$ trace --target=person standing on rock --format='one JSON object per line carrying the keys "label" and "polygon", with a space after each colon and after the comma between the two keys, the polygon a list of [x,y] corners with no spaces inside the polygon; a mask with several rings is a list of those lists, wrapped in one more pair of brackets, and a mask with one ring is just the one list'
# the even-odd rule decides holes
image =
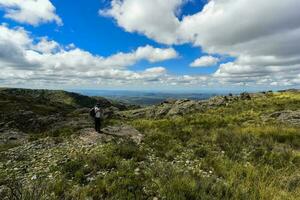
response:
{"label": "person standing on rock", "polygon": [[101,132],[101,120],[103,115],[103,111],[101,107],[100,102],[97,102],[96,106],[90,110],[90,114],[94,119],[95,127],[95,131],[99,133]]}

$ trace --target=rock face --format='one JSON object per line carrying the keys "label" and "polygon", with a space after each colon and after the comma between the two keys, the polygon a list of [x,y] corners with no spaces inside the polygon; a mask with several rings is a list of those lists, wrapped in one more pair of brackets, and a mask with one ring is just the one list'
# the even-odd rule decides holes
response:
{"label": "rock face", "polygon": [[121,112],[118,114],[122,117],[129,118],[144,118],[142,117],[150,118],[154,118],[156,119],[165,117],[169,117],[178,116],[193,112],[200,111],[203,109],[203,101],[198,101],[190,100],[184,99],[186,100],[175,100],[162,102],[161,104],[144,108],[129,111]]}
{"label": "rock face", "polygon": [[95,129],[89,128],[81,130],[79,138],[83,141],[90,144],[98,143],[104,141],[109,141],[113,139],[115,137],[125,138],[130,139],[139,144],[143,141],[143,136],[139,131],[132,127],[128,125],[120,125],[118,126],[109,126],[102,129],[102,133],[98,133],[93,130]]}
{"label": "rock face", "polygon": [[280,121],[283,122],[289,123],[297,125],[300,125],[300,110],[294,111],[288,110],[286,111],[279,111],[271,114],[270,116],[271,118],[275,118]]}
{"label": "rock face", "polygon": [[[167,100],[158,105],[148,107],[140,109],[132,110],[119,113],[120,117],[136,118],[140,118],[144,117],[157,119],[165,117],[181,116],[187,114],[197,112],[201,112],[207,109],[222,106],[226,106],[233,102],[237,101],[242,100],[246,101],[256,97],[257,94],[242,93],[241,95],[233,95],[231,94],[227,96],[217,96],[212,98],[208,100],[204,100],[198,101],[186,99],[178,100]],[[260,96],[267,95],[265,94],[261,94]]]}
{"label": "rock face", "polygon": [[103,129],[102,130],[103,133],[109,135],[119,137],[129,138],[131,139],[138,144],[140,144],[143,139],[143,136],[139,131],[132,127],[127,125],[122,125],[118,126],[109,126]]}

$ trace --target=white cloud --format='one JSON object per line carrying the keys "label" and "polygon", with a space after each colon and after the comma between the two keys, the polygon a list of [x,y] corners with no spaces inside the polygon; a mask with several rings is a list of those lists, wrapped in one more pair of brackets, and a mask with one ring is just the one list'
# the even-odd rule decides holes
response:
{"label": "white cloud", "polygon": [[[156,48],[147,45],[126,53],[122,52],[106,57],[95,55],[87,51],[80,49],[73,44],[64,46],[46,38],[34,38],[25,30],[21,28],[10,29],[4,25],[0,26],[0,62],[1,74],[0,83],[19,83],[23,81],[38,84],[48,84],[52,82],[59,84],[88,84],[92,83],[104,85],[144,85],[148,83],[155,84],[159,87],[166,85],[202,86],[237,85],[272,85],[276,86],[300,84],[300,26],[300,14],[298,10],[300,6],[300,1],[296,0],[251,0],[208,0],[205,7],[196,14],[183,16],[181,20],[176,16],[181,8],[189,0],[111,0],[111,8],[100,11],[100,14],[114,18],[119,26],[130,32],[137,32],[163,44],[173,44],[190,43],[202,49],[209,54],[216,54],[233,57],[237,60],[221,65],[213,75],[170,75],[164,67],[151,67],[142,71],[132,71],[129,67],[142,60],[153,63],[178,57],[177,52],[172,48]],[[50,21],[54,21],[59,24],[61,20],[55,13],[55,9],[49,1],[34,1],[0,0],[0,4],[5,10],[6,16],[20,22],[36,25]],[[215,64],[217,60],[202,57],[194,61],[190,66],[207,66]],[[28,2],[39,4],[44,9],[32,9]]]}
{"label": "white cloud", "polygon": [[48,40],[46,37],[42,37],[44,38],[41,38],[39,42],[35,45],[34,45],[33,49],[39,52],[44,53],[50,53],[54,52],[59,51],[61,47],[60,46],[57,42]]}
{"label": "white cloud", "polygon": [[[300,46],[298,41],[300,41],[300,0],[251,0],[212,0],[208,1],[204,8],[197,13],[191,15],[183,16],[181,20],[175,14],[186,1],[182,0],[155,1],[141,0],[113,0],[109,9],[100,12],[115,19],[119,25],[129,32],[139,32],[158,42],[167,44],[190,43],[201,48],[205,52],[211,54],[217,54],[235,57],[236,61],[226,64],[221,65],[219,70],[211,77],[212,80],[217,79],[217,81],[223,84],[239,83],[243,85],[246,81],[253,85],[277,83],[277,85],[289,83],[292,84],[299,83],[299,71],[296,67],[300,65]],[[209,62],[200,58],[193,62],[190,66],[201,66],[208,65]]]}
{"label": "white cloud", "polygon": [[153,46],[146,45],[148,46],[138,48],[135,53],[137,58],[141,58],[139,59],[146,58],[148,61],[153,62],[154,62],[166,60],[178,57],[178,55],[176,51],[172,48],[165,49],[155,48],[151,47]]}
{"label": "white cloud", "polygon": [[166,73],[166,69],[163,67],[151,67],[153,68],[149,68],[144,71],[147,73],[162,74]]}
{"label": "white cloud", "polygon": [[175,14],[179,7],[185,0],[111,0],[111,9],[101,10],[98,12],[102,15],[111,17],[115,18],[119,26],[123,27],[126,31],[131,32],[136,32],[141,33],[159,42],[168,44],[177,43],[176,32],[180,24],[179,20],[177,19]]}
{"label": "white cloud", "polygon": [[204,56],[202,57],[201,57],[197,59],[190,64],[191,67],[205,67],[215,65],[219,62],[219,58],[218,58],[211,56]]}
{"label": "white cloud", "polygon": [[62,21],[61,19],[55,12],[56,9],[50,1],[51,0],[0,0],[0,7],[4,8],[5,12],[5,17],[17,21],[17,22],[30,24],[36,26],[42,23],[51,22],[55,22],[59,25],[62,25]]}
{"label": "white cloud", "polygon": [[179,54],[172,48],[157,48],[147,45],[143,47],[139,47],[135,50],[127,53],[120,52],[107,57],[103,57],[98,55],[94,55],[87,51],[78,48],[73,44],[64,46],[54,41],[50,40],[45,37],[39,38],[32,38],[30,33],[21,28],[16,28],[12,29],[5,25],[0,25],[0,62],[1,74],[0,83],[4,85],[11,84],[35,84],[39,85],[58,84],[75,84],[80,83],[89,84],[98,83],[110,85],[111,84],[115,85],[118,84],[122,86],[130,84],[143,84],[147,82],[158,82],[167,75],[167,70],[163,67],[152,67],[148,68],[143,71],[134,71],[127,69],[131,66],[142,60],[146,60],[151,63],[177,58]]}
{"label": "white cloud", "polygon": [[[108,57],[103,57],[89,53],[89,52],[75,47],[74,44],[66,47],[61,46],[56,42],[48,39],[44,37],[39,39],[39,40],[36,44],[27,31],[21,28],[11,29],[4,25],[0,25],[0,48],[2,49],[1,60],[11,61],[12,64],[15,64],[14,55],[26,61],[28,65],[34,64],[38,63],[40,67],[43,67],[59,69],[64,69],[68,68],[72,69],[77,68],[81,70],[85,70],[88,68],[122,68],[130,66],[141,60],[146,60],[152,63],[176,58],[179,56],[173,48],[157,48],[147,45],[143,47],[139,47],[134,51],[127,53],[120,52]],[[16,50],[11,51],[7,51],[8,48]]]}

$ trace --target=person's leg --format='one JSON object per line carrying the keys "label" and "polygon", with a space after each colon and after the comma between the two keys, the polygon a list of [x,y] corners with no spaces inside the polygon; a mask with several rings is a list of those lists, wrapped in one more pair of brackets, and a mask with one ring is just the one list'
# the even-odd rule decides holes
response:
{"label": "person's leg", "polygon": [[95,125],[95,130],[97,133],[98,129],[98,126],[97,119],[96,117],[94,121]]}
{"label": "person's leg", "polygon": [[99,132],[101,132],[102,120],[103,119],[99,119]]}
{"label": "person's leg", "polygon": [[96,121],[97,126],[97,130],[95,131],[100,132],[100,119],[98,117]]}

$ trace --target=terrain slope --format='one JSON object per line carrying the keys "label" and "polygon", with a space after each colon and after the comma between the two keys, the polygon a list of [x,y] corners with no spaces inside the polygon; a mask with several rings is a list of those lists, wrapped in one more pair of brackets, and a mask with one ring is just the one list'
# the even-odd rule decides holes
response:
{"label": "terrain slope", "polygon": [[[157,105],[140,108],[109,101],[103,98],[94,98],[61,91],[10,89],[0,89],[0,199],[179,199],[299,199],[300,193],[300,92],[296,90],[222,96],[214,97],[208,100],[198,101],[185,99],[181,100],[167,100]],[[105,111],[105,117],[101,134],[94,132],[92,120],[89,116],[89,109],[100,99]]]}

